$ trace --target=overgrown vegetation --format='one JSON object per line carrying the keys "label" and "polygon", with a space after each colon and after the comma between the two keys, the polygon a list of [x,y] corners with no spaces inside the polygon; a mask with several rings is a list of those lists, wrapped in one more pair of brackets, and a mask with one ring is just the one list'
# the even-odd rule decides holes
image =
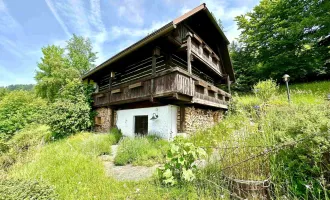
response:
{"label": "overgrown vegetation", "polygon": [[35,123],[41,123],[45,122],[45,114],[47,105],[45,101],[39,98],[36,98],[34,94],[30,92],[24,91],[14,91],[7,94],[0,102],[0,140],[8,140],[13,136],[15,132],[20,130],[28,124]]}
{"label": "overgrown vegetation", "polygon": [[58,197],[54,191],[54,188],[44,183],[39,182],[35,181],[13,180],[1,180],[0,178],[0,195],[1,193],[0,199],[5,200],[29,199],[51,200],[59,199],[58,198]]}
{"label": "overgrown vegetation", "polygon": [[[324,90],[317,85],[307,86],[309,90],[301,90],[302,86],[296,86],[291,90],[292,98],[291,104],[287,103],[285,91],[279,92],[274,81],[259,82],[255,87],[256,96],[238,97],[234,98],[229,114],[218,126],[195,135],[190,140],[199,146],[208,147],[210,155],[216,146],[218,157],[213,161],[218,167],[217,171],[213,169],[214,176],[222,177],[220,181],[214,180],[211,175],[205,178],[221,185],[229,191],[236,191],[229,186],[239,184],[230,182],[235,179],[261,181],[270,179],[272,183],[272,194],[274,198],[301,199],[328,199],[330,190],[329,186],[330,178],[329,174],[330,164],[329,160],[330,144],[330,114],[329,110],[330,104],[324,98],[330,91],[329,82]],[[306,94],[307,98],[303,99]]]}
{"label": "overgrown vegetation", "polygon": [[191,143],[183,141],[179,138],[175,138],[177,139],[171,144],[171,148],[168,150],[167,157],[167,161],[164,167],[158,169],[158,174],[161,180],[164,184],[173,186],[178,184],[180,185],[186,182],[192,182],[196,177],[197,166],[195,162],[198,160],[206,157],[206,153],[203,148],[197,147]]}
{"label": "overgrown vegetation", "polygon": [[124,165],[128,164],[139,165],[151,166],[158,163],[164,163],[167,151],[169,148],[168,142],[161,139],[155,136],[145,136],[147,137],[126,138],[122,139],[119,143],[118,150],[117,154],[113,162],[117,165]]}
{"label": "overgrown vegetation", "polygon": [[238,43],[233,42],[231,45],[231,56],[236,74],[237,82],[234,86],[236,90],[243,91],[250,91],[252,86],[260,80],[265,80],[271,78],[280,82],[281,78],[284,74],[289,74],[294,82],[300,82],[326,80],[330,75],[330,69],[329,60],[330,56],[329,47],[329,39],[330,25],[329,18],[330,2],[326,0],[317,1],[313,0],[298,1],[288,0],[281,0],[277,1],[267,0],[262,0],[253,10],[243,15],[235,17],[238,27],[242,32],[238,39]]}

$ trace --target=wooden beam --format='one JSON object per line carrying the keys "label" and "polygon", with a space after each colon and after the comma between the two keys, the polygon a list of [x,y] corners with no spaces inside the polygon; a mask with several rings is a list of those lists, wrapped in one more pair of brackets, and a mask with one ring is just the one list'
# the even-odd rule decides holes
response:
{"label": "wooden beam", "polygon": [[120,88],[118,89],[113,90],[112,89],[111,94],[121,93],[122,91]]}
{"label": "wooden beam", "polygon": [[128,86],[130,90],[131,89],[139,87],[142,87],[143,83],[142,85],[142,82],[138,82],[133,84],[132,84]]}
{"label": "wooden beam", "polygon": [[208,85],[207,82],[206,82],[202,80],[197,80],[196,82],[195,80],[195,85],[197,85],[201,86],[205,88],[207,88]]}
{"label": "wooden beam", "polygon": [[218,89],[214,86],[210,85],[208,86],[208,90],[212,91],[217,92]]}
{"label": "wooden beam", "polygon": [[[191,60],[192,57],[191,56],[192,53],[191,40],[192,35],[189,31],[187,34],[187,61],[188,73],[191,75],[192,75],[192,71]],[[190,77],[190,82],[189,86],[190,85],[191,96],[193,96],[194,92],[194,88],[192,80],[192,78]]]}
{"label": "wooden beam", "polygon": [[230,77],[231,76],[227,75],[227,81],[228,91],[230,95],[231,93],[231,84]]}
{"label": "wooden beam", "polygon": [[185,106],[180,106],[180,128],[181,132],[182,132],[186,131],[184,129],[185,115]]}

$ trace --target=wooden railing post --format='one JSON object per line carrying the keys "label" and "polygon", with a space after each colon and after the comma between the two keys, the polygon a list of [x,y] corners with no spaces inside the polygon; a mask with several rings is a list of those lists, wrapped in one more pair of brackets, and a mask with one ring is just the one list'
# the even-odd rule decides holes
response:
{"label": "wooden railing post", "polygon": [[151,85],[151,89],[150,93],[151,93],[150,97],[150,101],[153,102],[153,96],[155,88],[154,83],[154,78],[156,74],[156,63],[157,65],[156,60],[157,56],[160,56],[160,49],[159,47],[155,47],[153,51],[152,58],[152,74]]}
{"label": "wooden railing post", "polygon": [[188,68],[187,70],[190,76],[190,86],[191,96],[195,95],[194,94],[194,86],[192,78],[192,68],[191,64],[192,58],[192,52],[191,54],[192,48],[191,50],[192,46],[191,37],[192,37],[192,33],[188,32],[186,36],[187,38],[187,68]]}

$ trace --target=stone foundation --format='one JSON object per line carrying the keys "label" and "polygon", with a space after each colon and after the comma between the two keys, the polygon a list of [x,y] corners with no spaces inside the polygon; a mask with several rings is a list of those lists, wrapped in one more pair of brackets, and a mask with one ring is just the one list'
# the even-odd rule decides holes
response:
{"label": "stone foundation", "polygon": [[101,107],[103,108],[97,108],[95,111],[97,112],[97,116],[95,118],[95,131],[98,132],[108,132],[110,130],[111,126],[111,108]]}
{"label": "stone foundation", "polygon": [[201,130],[209,128],[215,125],[220,122],[223,116],[224,110],[216,110],[206,109],[191,107],[185,107],[184,115],[184,132],[191,134],[199,130]]}

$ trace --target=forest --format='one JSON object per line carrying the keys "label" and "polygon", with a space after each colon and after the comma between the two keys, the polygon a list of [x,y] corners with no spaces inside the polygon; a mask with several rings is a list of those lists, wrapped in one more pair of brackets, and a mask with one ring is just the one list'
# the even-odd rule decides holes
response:
{"label": "forest", "polygon": [[[154,136],[131,138],[122,137],[120,130],[113,128],[106,134],[98,134],[93,131],[94,118],[96,114],[92,109],[92,99],[93,85],[83,82],[80,77],[95,66],[97,55],[90,40],[74,34],[63,47],[51,44],[42,48],[42,57],[38,62],[38,68],[35,74],[36,85],[12,85],[0,88],[0,199],[316,199],[330,199],[330,19],[330,1],[322,0],[307,0],[303,1],[289,0],[262,0],[253,10],[236,18],[236,22],[241,33],[238,39],[230,45],[230,53],[237,81],[232,85],[233,96],[228,109],[221,122],[212,128],[200,130],[188,138],[177,137],[174,141],[168,142]],[[151,176],[141,180],[119,180],[112,174],[107,174],[108,163],[113,167],[156,167],[156,171]],[[291,100],[288,102],[286,90],[282,78],[285,73],[290,75],[290,88]]]}

